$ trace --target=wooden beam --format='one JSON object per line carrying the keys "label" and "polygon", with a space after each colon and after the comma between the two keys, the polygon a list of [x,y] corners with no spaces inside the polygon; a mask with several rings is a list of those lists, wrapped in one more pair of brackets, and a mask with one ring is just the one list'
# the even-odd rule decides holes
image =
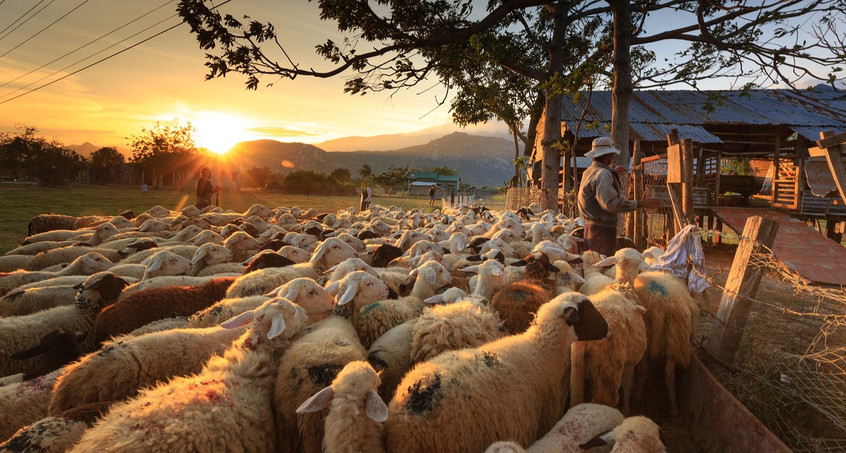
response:
{"label": "wooden beam", "polygon": [[755,297],[764,269],[751,262],[752,253],[766,252],[761,245],[771,249],[778,231],[779,224],[775,219],[752,216],[747,219],[726,284],[716,316],[716,321],[713,325],[709,337],[707,350],[714,357],[727,364],[732,363],[742,336],[751,306],[751,298]]}
{"label": "wooden beam", "polygon": [[[635,140],[633,146],[632,174],[633,194],[635,200],[643,200],[643,170],[641,162],[643,155],[642,148],[640,140]],[[644,222],[642,220],[646,214],[643,209],[638,209],[632,212],[632,220],[631,237],[634,242],[637,249],[642,251],[645,247],[645,235],[643,229]]]}
{"label": "wooden beam", "polygon": [[694,222],[695,215],[693,201],[694,174],[693,167],[693,144],[691,139],[685,138],[681,143],[682,182],[681,186],[682,198],[682,203],[684,218],[682,223],[686,224]]}
{"label": "wooden beam", "polygon": [[[846,146],[846,144],[838,143],[828,147],[822,148],[830,170],[834,181],[838,189],[841,198],[846,201],[846,171],[840,149]],[[831,131],[825,131],[820,133],[821,139],[818,143],[825,141],[828,143],[833,143],[831,138],[836,137]],[[846,141],[846,137],[842,140]]]}
{"label": "wooden beam", "polygon": [[846,131],[835,135],[833,131],[824,131],[820,133],[821,139],[816,142],[818,147],[823,148],[831,148],[841,144],[846,143]]}

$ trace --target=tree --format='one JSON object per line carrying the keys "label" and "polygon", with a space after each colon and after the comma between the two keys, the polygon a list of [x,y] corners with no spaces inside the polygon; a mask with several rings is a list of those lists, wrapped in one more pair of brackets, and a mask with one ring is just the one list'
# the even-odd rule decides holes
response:
{"label": "tree", "polygon": [[359,176],[363,179],[369,178],[372,174],[373,174],[372,169],[369,164],[363,164],[358,171]]}
{"label": "tree", "polygon": [[330,175],[340,182],[348,182],[352,179],[351,173],[348,169],[344,168],[337,168],[331,172]]}
{"label": "tree", "polygon": [[439,166],[441,167],[436,167],[431,170],[433,172],[437,173],[438,175],[449,176],[453,176],[457,175],[457,172],[453,169],[446,166]]}
{"label": "tree", "polygon": [[38,129],[28,126],[21,126],[19,134],[0,134],[0,161],[2,170],[7,171],[10,177],[16,180],[21,179],[30,179],[37,180],[41,185],[56,186],[65,183],[70,180],[80,171],[84,169],[87,163],[85,158],[56,141],[50,141],[36,135]]}
{"label": "tree", "polygon": [[[121,165],[123,165],[125,160],[124,156],[116,148],[110,147],[103,147],[91,154],[89,168],[95,173],[100,184],[104,184],[104,179],[108,182],[114,182]],[[109,178],[104,178],[107,174]]]}
{"label": "tree", "polygon": [[268,168],[264,166],[260,167],[253,167],[247,171],[248,178],[251,182],[250,186],[262,188],[266,188],[268,183],[273,179],[273,172]]}
{"label": "tree", "polygon": [[148,129],[142,129],[140,134],[131,137],[130,145],[133,151],[132,160],[141,170],[145,177],[151,179],[155,188],[164,184],[167,176],[175,185],[182,185],[186,178],[186,174],[192,173],[191,163],[197,151],[193,136],[195,129],[189,121],[186,125],[180,125],[178,118],[169,122],[163,123],[157,122],[154,128]]}
{"label": "tree", "polygon": [[391,165],[388,170],[372,178],[376,183],[382,185],[383,187],[390,188],[394,190],[403,189],[407,186],[409,177],[412,171],[407,165],[402,167],[393,165]]}

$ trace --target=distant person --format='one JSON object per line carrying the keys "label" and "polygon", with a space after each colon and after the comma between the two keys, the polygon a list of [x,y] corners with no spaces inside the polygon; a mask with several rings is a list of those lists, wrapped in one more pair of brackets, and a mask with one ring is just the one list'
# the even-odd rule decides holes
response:
{"label": "distant person", "polygon": [[147,190],[148,192],[148,185],[145,183],[143,183],[141,187],[141,195],[142,197],[146,197],[148,195]]}
{"label": "distant person", "polygon": [[429,206],[433,206],[434,204],[435,195],[436,191],[436,185],[431,185],[428,190],[429,204]]}
{"label": "distant person", "polygon": [[361,183],[361,192],[360,211],[364,211],[368,209],[371,203],[371,198],[372,194],[371,190],[368,186],[366,181],[362,180]]}
{"label": "distant person", "polygon": [[450,193],[450,204],[451,206],[455,206],[455,200],[456,190],[456,186],[451,186]]}
{"label": "distant person", "polygon": [[197,208],[202,209],[211,205],[211,196],[215,193],[219,193],[222,187],[218,186],[213,186],[211,179],[211,171],[209,167],[203,167],[201,171],[201,176],[197,185],[197,199],[195,205]]}

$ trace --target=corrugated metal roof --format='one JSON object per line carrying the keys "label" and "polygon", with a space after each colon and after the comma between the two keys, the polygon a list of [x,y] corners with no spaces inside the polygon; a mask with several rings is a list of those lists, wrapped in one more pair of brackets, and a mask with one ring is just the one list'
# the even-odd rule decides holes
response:
{"label": "corrugated metal roof", "polygon": [[[818,127],[811,127],[791,126],[792,130],[802,136],[814,142],[820,139],[819,132],[822,130]],[[835,128],[831,128],[835,133],[839,133],[846,130],[846,128],[841,129]]]}
{"label": "corrugated metal roof", "polygon": [[[706,131],[703,126],[720,124],[787,125],[804,136],[816,141],[820,130],[828,129],[841,130],[846,129],[846,99],[841,92],[816,87],[812,90],[801,91],[785,90],[752,90],[745,94],[740,91],[728,91],[654,90],[634,92],[631,101],[629,115],[632,132],[639,139],[649,141],[663,141],[671,128],[679,129],[680,136],[702,143],[721,143],[720,139]],[[582,93],[577,104],[570,96],[564,96],[562,103],[562,121],[568,126],[577,124],[589,96],[591,104],[584,116],[583,124],[595,124],[606,125],[611,123],[612,99],[610,91],[598,91],[591,94]],[[583,127],[579,133],[579,137],[594,137],[606,134],[603,127],[585,131]],[[706,110],[706,105],[711,105],[713,110]]]}

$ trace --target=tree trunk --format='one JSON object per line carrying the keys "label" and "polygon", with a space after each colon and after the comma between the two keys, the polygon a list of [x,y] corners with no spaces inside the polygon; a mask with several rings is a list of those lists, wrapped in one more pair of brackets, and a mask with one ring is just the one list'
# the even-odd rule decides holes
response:
{"label": "tree trunk", "polygon": [[516,126],[512,131],[514,141],[515,151],[514,166],[515,172],[512,187],[520,187],[521,185],[520,167],[519,160],[520,158],[519,153],[518,132]]}
{"label": "tree trunk", "polygon": [[614,144],[622,153],[616,159],[620,165],[628,167],[630,162],[629,143],[629,109],[630,101],[633,91],[631,58],[630,51],[632,34],[631,23],[631,7],[628,0],[608,0],[613,12],[614,20],[613,75],[611,138]]}
{"label": "tree trunk", "polygon": [[[541,188],[544,196],[542,201],[544,209],[557,209],[557,199],[560,170],[560,152],[554,145],[561,143],[561,113],[562,105],[561,100],[563,95],[556,83],[549,83],[545,89],[546,99],[546,111],[544,117],[544,134],[541,144],[543,153],[542,182]],[[551,82],[560,77],[563,70],[564,49],[561,44],[564,40],[564,33],[566,28],[565,13],[570,4],[563,1],[554,3],[554,26],[550,56],[550,74]]]}

